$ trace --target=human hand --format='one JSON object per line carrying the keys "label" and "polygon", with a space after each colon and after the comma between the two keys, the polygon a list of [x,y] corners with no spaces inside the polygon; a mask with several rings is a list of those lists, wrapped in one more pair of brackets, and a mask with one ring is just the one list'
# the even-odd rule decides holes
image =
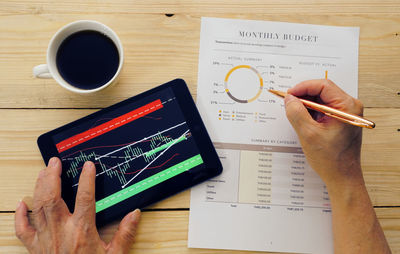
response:
{"label": "human hand", "polygon": [[27,216],[28,210],[27,205],[22,201],[18,204],[15,215],[15,230],[17,236],[31,253],[128,253],[130,247],[134,240],[137,226],[140,219],[140,210],[136,210],[126,215],[121,222],[118,229],[110,243],[107,244],[101,240],[95,224],[95,176],[96,172],[94,164],[90,162],[85,163],[80,177],[74,212],[73,214],[70,213],[64,201],[61,197],[61,177],[62,165],[59,159],[54,157],[50,160],[46,169],[40,171],[36,184],[33,198],[32,221],[32,225],[29,221]]}
{"label": "human hand", "polygon": [[289,95],[285,99],[285,104],[287,117],[297,133],[305,155],[310,165],[320,176],[326,184],[328,188],[332,185],[357,184],[363,183],[360,161],[360,155],[362,135],[362,128],[343,123],[335,119],[319,113],[313,118],[305,107],[297,97],[314,97],[318,102],[343,111],[361,116],[363,113],[363,106],[361,102],[348,95],[330,80],[308,80],[300,83],[287,91]]}

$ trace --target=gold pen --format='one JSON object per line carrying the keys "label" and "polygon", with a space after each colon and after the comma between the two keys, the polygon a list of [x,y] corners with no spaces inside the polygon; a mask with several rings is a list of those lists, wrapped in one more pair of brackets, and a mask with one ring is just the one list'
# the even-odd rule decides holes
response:
{"label": "gold pen", "polygon": [[[327,106],[323,105],[310,101],[302,99],[298,98],[306,107],[316,111],[318,111],[326,115],[337,119],[341,121],[355,126],[368,128],[371,129],[375,127],[375,123],[369,120],[363,118],[359,116],[341,111]],[[270,92],[274,94],[283,98],[288,94],[286,93],[281,91],[271,90],[267,90]]]}

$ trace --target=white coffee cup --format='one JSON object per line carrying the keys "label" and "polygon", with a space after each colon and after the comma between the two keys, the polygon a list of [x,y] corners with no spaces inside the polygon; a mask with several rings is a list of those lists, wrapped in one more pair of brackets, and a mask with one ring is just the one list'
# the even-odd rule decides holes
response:
{"label": "white coffee cup", "polygon": [[[38,78],[52,78],[63,87],[73,92],[80,93],[90,93],[98,91],[116,83],[121,71],[123,63],[123,49],[122,44],[116,33],[110,28],[100,22],[89,20],[79,20],[66,25],[56,32],[50,41],[47,51],[47,64],[42,64],[38,65],[33,68],[33,75]],[[99,32],[105,35],[113,41],[119,53],[119,64],[114,76],[106,83],[94,89],[82,89],[68,83],[61,75],[56,64],[56,56],[59,47],[64,40],[72,34],[85,30],[90,30]]]}

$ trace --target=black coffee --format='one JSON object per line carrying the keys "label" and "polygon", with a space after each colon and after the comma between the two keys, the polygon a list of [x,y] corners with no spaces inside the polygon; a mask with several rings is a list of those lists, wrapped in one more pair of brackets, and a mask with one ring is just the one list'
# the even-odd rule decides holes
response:
{"label": "black coffee", "polygon": [[105,84],[112,79],[117,71],[119,64],[119,55],[118,50],[113,41],[105,35],[99,32],[88,30],[76,32],[65,39],[59,47],[56,57],[56,62],[58,70],[62,77],[70,84],[78,88],[85,89],[95,89]]}

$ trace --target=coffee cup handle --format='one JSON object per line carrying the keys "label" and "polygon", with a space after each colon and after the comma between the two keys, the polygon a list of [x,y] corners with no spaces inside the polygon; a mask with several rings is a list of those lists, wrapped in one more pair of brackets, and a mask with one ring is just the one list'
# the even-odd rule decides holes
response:
{"label": "coffee cup handle", "polygon": [[43,78],[48,79],[53,77],[49,71],[47,64],[41,64],[36,66],[33,69],[33,73],[34,77],[39,78]]}

